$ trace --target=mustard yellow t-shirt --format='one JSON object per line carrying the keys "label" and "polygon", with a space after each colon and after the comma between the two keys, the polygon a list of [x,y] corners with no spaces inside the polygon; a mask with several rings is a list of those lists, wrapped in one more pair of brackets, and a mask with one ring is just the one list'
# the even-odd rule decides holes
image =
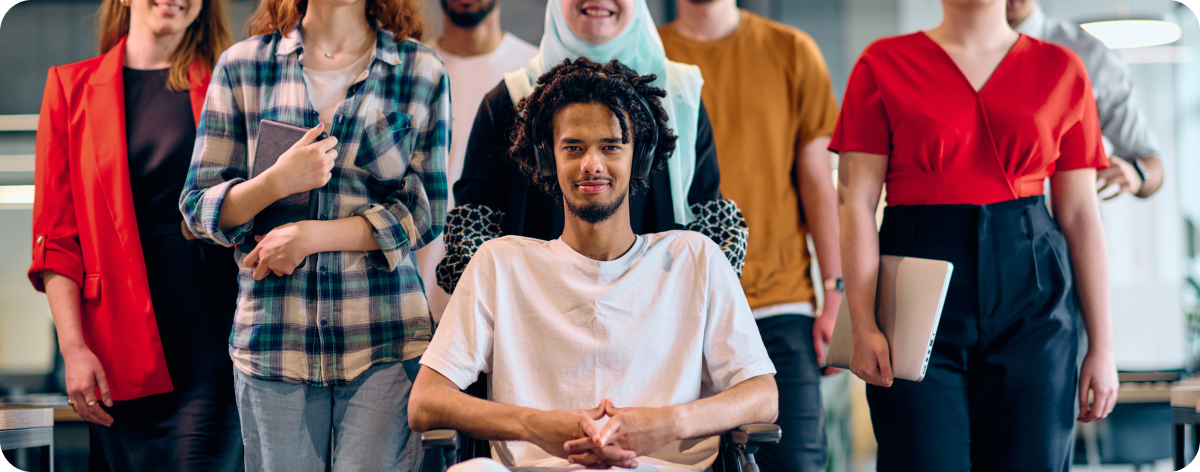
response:
{"label": "mustard yellow t-shirt", "polygon": [[726,38],[703,42],[685,38],[676,31],[673,22],[659,29],[668,59],[699,66],[705,80],[701,95],[712,123],[721,176],[721,193],[740,206],[749,228],[746,261],[741,283],[752,309],[788,303],[815,302],[814,285],[809,273],[811,258],[806,247],[806,229],[801,220],[801,207],[795,178],[797,149],[815,138],[832,134],[838,111],[831,80],[821,52],[813,40],[802,31],[742,10],[740,27]]}

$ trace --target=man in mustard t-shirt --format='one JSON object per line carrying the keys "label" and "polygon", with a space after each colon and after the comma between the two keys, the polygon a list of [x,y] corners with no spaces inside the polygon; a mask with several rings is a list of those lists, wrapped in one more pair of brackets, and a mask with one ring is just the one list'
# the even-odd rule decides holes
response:
{"label": "man in mustard t-shirt", "polygon": [[[659,30],[669,60],[700,66],[705,82],[701,95],[712,121],[721,177],[721,194],[740,205],[749,229],[745,266],[741,282],[771,359],[776,367],[780,402],[778,423],[785,432],[781,444],[764,448],[756,457],[764,470],[815,471],[824,469],[826,444],[819,386],[825,351],[842,297],[836,195],[833,185],[830,153],[826,150],[838,113],[830,77],[816,42],[799,30],[738,9],[734,0],[677,0],[679,17]],[[822,274],[825,303],[818,314],[806,240],[811,233]]]}

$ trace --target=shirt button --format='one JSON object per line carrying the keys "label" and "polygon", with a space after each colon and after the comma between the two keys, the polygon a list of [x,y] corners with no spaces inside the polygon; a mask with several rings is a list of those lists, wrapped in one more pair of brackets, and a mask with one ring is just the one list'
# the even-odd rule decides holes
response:
{"label": "shirt button", "polygon": [[319,268],[319,272],[323,274],[327,273],[327,269],[324,265]]}
{"label": "shirt button", "polygon": [[328,324],[328,320],[326,319],[321,319],[320,321],[320,325],[325,326],[329,325]]}
{"label": "shirt button", "polygon": [[43,236],[38,236],[36,240],[37,245],[42,243],[44,239]]}

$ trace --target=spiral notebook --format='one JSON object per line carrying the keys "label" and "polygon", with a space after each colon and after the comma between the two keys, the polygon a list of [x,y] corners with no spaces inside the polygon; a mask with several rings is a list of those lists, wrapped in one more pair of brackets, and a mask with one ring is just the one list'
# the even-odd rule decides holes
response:
{"label": "spiral notebook", "polygon": [[[891,356],[893,377],[921,382],[926,372],[953,269],[951,262],[926,259],[885,255],[880,258],[878,285],[876,296],[876,322],[887,339]],[[826,366],[849,369],[852,346],[851,322],[848,301],[842,301],[826,358]]]}

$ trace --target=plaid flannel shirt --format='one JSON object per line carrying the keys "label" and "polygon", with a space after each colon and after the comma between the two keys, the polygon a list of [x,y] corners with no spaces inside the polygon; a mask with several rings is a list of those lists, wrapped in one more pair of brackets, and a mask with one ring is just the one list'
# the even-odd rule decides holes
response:
{"label": "plaid flannel shirt", "polygon": [[[382,250],[366,252],[329,252],[310,255],[292,275],[254,280],[251,268],[242,265],[246,250],[235,251],[240,270],[238,304],[229,348],[236,368],[255,378],[319,386],[346,385],[373,365],[415,358],[423,353],[432,337],[432,319],[412,254],[443,232],[447,198],[446,162],[450,141],[451,108],[449,82],[442,62],[431,49],[413,40],[396,41],[392,33],[378,29],[376,46],[366,72],[359,76],[335,111],[330,133],[338,139],[338,157],[329,182],[317,192],[320,220],[365,216]],[[227,230],[217,229],[222,203],[229,189],[250,176],[260,119],[268,119],[310,128],[319,124],[318,115],[308,99],[302,69],[304,50],[298,28],[285,36],[277,33],[243,40],[224,53],[216,65],[199,124],[196,144],[180,206],[189,227],[198,236],[224,246],[236,245],[252,234],[253,221]]]}

